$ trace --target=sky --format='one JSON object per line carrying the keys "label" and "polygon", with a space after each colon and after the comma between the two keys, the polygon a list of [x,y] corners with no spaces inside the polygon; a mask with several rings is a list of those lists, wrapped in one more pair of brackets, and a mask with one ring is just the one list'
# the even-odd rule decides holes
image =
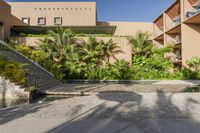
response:
{"label": "sky", "polygon": [[[138,22],[150,22],[154,20],[168,7],[176,0],[58,0],[60,1],[64,1],[68,2],[68,1],[72,2],[79,1],[93,1],[97,2],[98,17],[98,21],[124,21],[133,22],[131,21]],[[11,2],[24,1],[32,2],[39,1],[48,1],[59,2],[56,0],[4,0],[7,1],[13,1]]]}

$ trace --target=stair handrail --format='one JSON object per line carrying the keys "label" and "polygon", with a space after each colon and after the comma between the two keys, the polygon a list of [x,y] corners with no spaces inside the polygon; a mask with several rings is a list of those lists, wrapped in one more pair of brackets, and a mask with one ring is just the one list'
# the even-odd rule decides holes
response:
{"label": "stair handrail", "polygon": [[55,76],[44,68],[40,65],[27,57],[21,53],[11,47],[4,41],[0,39],[0,44],[4,45],[6,47],[16,53],[24,58],[28,61],[35,65],[41,69],[48,74],[54,77],[55,77]]}

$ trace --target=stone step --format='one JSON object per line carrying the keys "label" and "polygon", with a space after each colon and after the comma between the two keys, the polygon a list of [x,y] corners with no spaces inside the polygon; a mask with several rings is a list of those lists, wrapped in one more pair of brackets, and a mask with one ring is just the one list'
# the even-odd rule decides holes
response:
{"label": "stone step", "polygon": [[[26,67],[27,71],[28,69],[32,75],[28,75],[28,79],[26,84],[32,86],[35,84],[35,80],[34,82],[35,79],[39,90],[41,88],[46,88],[58,85],[62,83],[57,79],[54,76],[39,65],[23,55],[10,47],[4,42],[1,39],[0,41],[0,45],[2,45],[8,48],[9,50],[10,51],[1,50],[1,54],[2,53],[6,55],[7,55],[9,61],[20,62],[20,63],[29,64]],[[34,76],[35,75],[37,76]]]}

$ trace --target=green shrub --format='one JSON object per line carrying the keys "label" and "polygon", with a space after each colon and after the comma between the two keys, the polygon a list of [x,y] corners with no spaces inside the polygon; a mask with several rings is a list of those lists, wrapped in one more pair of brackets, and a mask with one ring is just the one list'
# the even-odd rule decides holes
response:
{"label": "green shrub", "polygon": [[[114,37],[113,35],[109,35],[99,34],[91,35],[82,33],[78,34],[74,34],[70,29],[66,29],[58,27],[57,31],[49,31],[47,36],[43,34],[39,35],[27,34],[21,36],[30,36],[34,37],[41,36],[46,37],[39,41],[39,47],[34,49],[23,45],[16,45],[15,49],[27,56],[54,74],[58,78],[62,80],[69,79],[91,79],[106,80],[113,79],[117,80],[130,79],[138,80],[143,79],[200,79],[200,58],[196,57],[192,58],[192,60],[187,62],[187,63],[190,68],[184,68],[180,70],[174,68],[172,61],[167,58],[165,58],[165,54],[172,51],[172,46],[160,48],[155,47],[149,39],[150,35],[147,33],[139,32],[135,37],[129,37],[129,41],[132,47],[133,56],[133,60],[132,65],[123,60],[119,60],[112,64],[109,63],[110,57],[114,58],[116,54],[120,52],[117,45],[111,40],[107,42],[97,41],[96,37]],[[84,40],[78,41],[82,44],[77,43],[78,37],[90,37],[87,42],[82,41]]]}
{"label": "green shrub", "polygon": [[26,72],[24,71],[24,67],[25,65],[20,63],[14,62],[2,61],[1,59],[0,64],[0,76],[6,77],[7,78],[11,80],[12,81],[16,82],[20,84],[24,84],[26,81]]}

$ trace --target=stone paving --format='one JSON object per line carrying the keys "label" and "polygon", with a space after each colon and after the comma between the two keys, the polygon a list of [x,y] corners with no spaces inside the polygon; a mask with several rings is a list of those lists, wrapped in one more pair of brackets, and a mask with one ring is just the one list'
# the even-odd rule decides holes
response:
{"label": "stone paving", "polygon": [[130,91],[111,91],[104,93],[100,93],[96,95],[77,97],[38,104],[18,107],[7,109],[0,109],[0,132],[11,133],[13,132],[18,133],[28,133],[26,132],[34,133],[47,132],[58,133],[108,133],[146,133],[199,133],[200,129],[200,93],[165,93],[161,91],[152,93],[138,93]]}

